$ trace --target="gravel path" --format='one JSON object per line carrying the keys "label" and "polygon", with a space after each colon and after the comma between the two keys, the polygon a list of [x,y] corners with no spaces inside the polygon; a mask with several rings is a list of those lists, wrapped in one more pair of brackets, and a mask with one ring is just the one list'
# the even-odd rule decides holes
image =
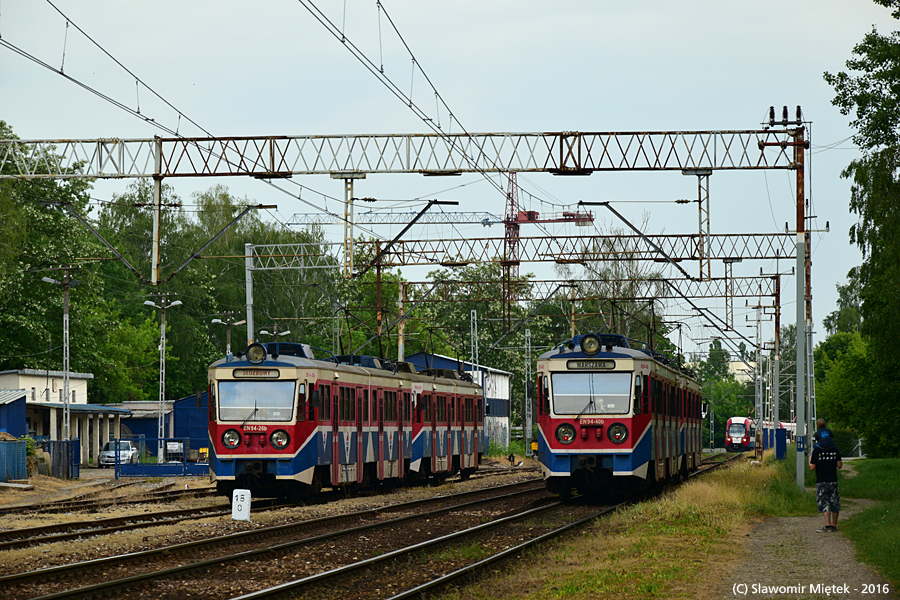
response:
{"label": "gravel path", "polygon": [[[827,598],[877,600],[898,599],[897,592],[890,587],[888,593],[882,593],[888,581],[870,567],[856,560],[854,544],[840,533],[816,533],[824,523],[824,518],[817,514],[809,517],[780,517],[768,519],[756,525],[747,533],[744,557],[727,571],[712,597],[718,599],[748,598],[815,599]],[[871,505],[872,501],[841,498],[842,510],[838,524],[839,530],[843,519]]]}

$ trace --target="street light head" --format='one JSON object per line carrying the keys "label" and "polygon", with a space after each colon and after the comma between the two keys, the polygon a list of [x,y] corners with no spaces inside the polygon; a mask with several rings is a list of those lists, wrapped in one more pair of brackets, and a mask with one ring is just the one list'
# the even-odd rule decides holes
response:
{"label": "street light head", "polygon": [[73,279],[75,280],[72,280],[68,283],[69,287],[75,287],[81,284],[82,283],[81,280]]}
{"label": "street light head", "polygon": [[183,304],[180,300],[177,300],[168,305],[170,308],[173,307],[179,306]]}
{"label": "street light head", "polygon": [[60,284],[62,283],[54,279],[47,277],[41,277],[42,281],[53,284]]}
{"label": "street light head", "polygon": [[291,333],[288,329],[288,331],[281,332],[280,331],[278,335],[285,336],[289,335]]}
{"label": "street light head", "polygon": [[148,301],[144,301],[144,305],[151,306],[155,308],[159,308],[153,301],[147,300]]}
{"label": "street light head", "polygon": [[270,332],[269,332],[265,330],[261,330],[259,333],[263,335],[271,335]]}
{"label": "street light head", "polygon": [[236,325],[241,325],[246,324],[246,320],[239,320],[241,321],[234,322],[233,325],[238,326]]}
{"label": "street light head", "polygon": [[210,322],[212,323],[217,324],[225,324],[222,320],[218,319],[214,319]]}

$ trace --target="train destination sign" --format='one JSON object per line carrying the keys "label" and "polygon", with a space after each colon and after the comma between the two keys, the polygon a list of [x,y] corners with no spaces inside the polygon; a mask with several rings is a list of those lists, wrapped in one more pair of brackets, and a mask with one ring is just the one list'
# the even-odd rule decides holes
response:
{"label": "train destination sign", "polygon": [[615,360],[569,360],[566,364],[567,369],[572,370],[590,370],[603,369],[607,370],[615,368]]}
{"label": "train destination sign", "polygon": [[242,368],[242,369],[233,369],[233,376],[236,378],[278,378],[280,374],[279,369],[256,369]]}

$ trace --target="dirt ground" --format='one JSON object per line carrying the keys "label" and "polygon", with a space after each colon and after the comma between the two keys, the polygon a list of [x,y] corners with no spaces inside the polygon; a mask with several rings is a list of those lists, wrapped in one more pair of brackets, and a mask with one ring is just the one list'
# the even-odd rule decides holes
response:
{"label": "dirt ground", "polygon": [[[888,593],[881,593],[888,581],[871,568],[857,560],[853,543],[840,533],[840,521],[872,505],[874,501],[842,498],[838,533],[816,533],[824,524],[824,517],[820,514],[801,517],[775,517],[755,524],[734,543],[744,543],[743,555],[722,573],[720,582],[709,598],[717,600],[733,600],[739,598],[776,598],[783,599],[830,598],[872,600],[898,599],[892,587]],[[852,469],[852,461],[845,461],[845,468]]]}

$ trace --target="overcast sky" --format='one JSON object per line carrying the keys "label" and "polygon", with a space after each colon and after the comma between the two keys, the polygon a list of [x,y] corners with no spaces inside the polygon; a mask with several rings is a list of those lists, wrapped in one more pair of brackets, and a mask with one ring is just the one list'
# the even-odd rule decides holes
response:
{"label": "overcast sky", "polygon": [[[839,173],[858,153],[850,140],[849,120],[830,104],[834,94],[821,75],[842,70],[854,46],[875,25],[882,34],[898,28],[887,10],[868,0],[816,0],[581,2],[492,1],[421,2],[384,0],[379,14],[375,0],[315,3],[360,50],[446,130],[450,119],[420,72],[414,73],[406,45],[455,117],[454,132],[460,125],[470,132],[758,130],[770,107],[802,105],[804,118],[812,122],[808,186],[816,218],[812,228],[832,231],[813,234],[813,299],[817,342],[825,338],[822,318],[835,309],[835,286],[862,257],[849,242],[849,183]],[[133,1],[16,0],[0,3],[0,38],[181,135],[204,135],[188,118],[216,136],[394,133],[428,132],[422,121],[354,58],[300,2],[285,0],[260,2],[208,1]],[[143,138],[168,134],[3,46],[0,50],[0,115],[22,139]],[[697,197],[697,179],[676,173],[596,173],[586,178],[556,178],[548,174],[519,175],[525,208],[551,213],[585,200],[617,200],[616,209],[636,224],[648,213],[647,233],[697,233],[697,204],[676,205],[673,199]],[[710,220],[713,233],[773,233],[795,223],[793,171],[716,172],[710,178]],[[461,202],[454,210],[504,212],[504,196],[477,175],[437,179],[411,175],[374,175],[356,184],[355,196],[399,200],[437,198]],[[192,193],[222,182],[238,195],[279,207],[274,217],[286,221],[297,212],[342,211],[343,182],[323,176],[297,177],[308,205],[250,178],[168,180],[188,204]],[[417,227],[405,237],[502,237],[502,226]],[[794,262],[747,261],[733,268],[736,276],[789,271]],[[694,317],[685,333],[685,351],[707,346],[711,333]],[[782,323],[795,321],[793,277],[782,280]],[[128,181],[98,182],[94,196],[104,201],[125,190]],[[552,278],[548,265],[522,264],[521,271]],[[734,311],[737,325],[754,313],[740,302]],[[131,72],[132,76],[78,31],[78,27]],[[555,227],[553,234],[586,234],[585,229]],[[604,214],[596,229],[619,225]],[[407,279],[424,280],[424,273],[403,269]],[[384,202],[416,211],[422,204]],[[765,323],[762,338],[772,339],[772,323]],[[342,238],[338,227],[326,230],[335,242]],[[379,235],[391,237],[400,229],[377,229]],[[725,275],[722,263],[713,265],[713,276]],[[704,305],[722,308],[723,301],[708,301]],[[673,316],[687,312],[673,303]],[[184,116],[154,97],[154,91]],[[523,227],[522,236],[540,234]]]}

